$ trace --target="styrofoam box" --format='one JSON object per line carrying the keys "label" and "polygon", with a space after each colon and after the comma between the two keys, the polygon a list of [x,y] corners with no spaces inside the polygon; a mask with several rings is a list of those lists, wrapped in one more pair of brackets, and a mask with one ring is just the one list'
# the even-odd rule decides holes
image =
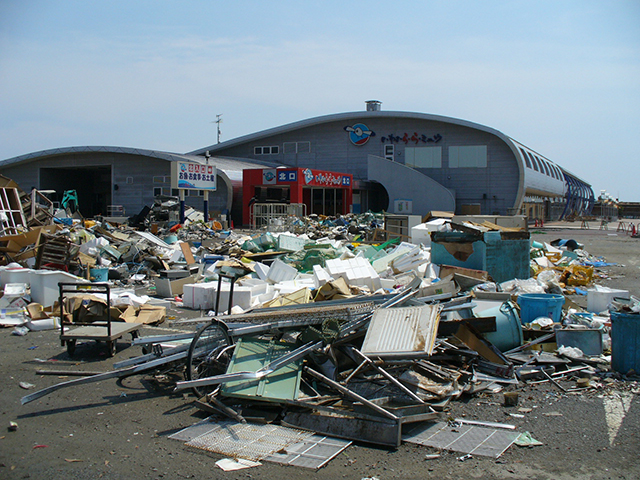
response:
{"label": "styrofoam box", "polygon": [[289,280],[293,280],[298,274],[297,270],[293,267],[285,263],[279,259],[275,259],[271,265],[267,274],[267,278],[270,282],[277,283],[283,281]]}
{"label": "styrofoam box", "polygon": [[189,284],[183,286],[183,303],[184,307],[194,309],[204,309],[208,310],[213,308],[215,299],[213,294],[215,291],[217,286],[215,282],[209,282],[211,283]]}
{"label": "styrofoam box", "polygon": [[[217,297],[217,282],[184,285],[183,290],[183,305],[187,308],[205,310],[210,310],[215,308]],[[253,298],[268,291],[260,286],[255,286],[255,293],[253,287],[246,287],[234,285],[233,296],[233,306],[238,306],[245,310],[251,307]],[[219,306],[218,308],[219,312],[227,312],[229,305],[230,283],[223,283],[220,293]]]}
{"label": "styrofoam box", "polygon": [[[251,287],[234,286],[233,293],[233,299],[232,307],[238,306],[245,310],[249,309],[252,304],[252,300],[253,296]],[[229,299],[230,291],[229,284],[222,284],[222,288],[220,292],[218,311],[221,312],[227,312],[229,308]],[[211,308],[214,308],[217,296],[217,288],[213,290],[213,303]]]}
{"label": "styrofoam box", "polygon": [[319,265],[313,265],[313,270],[314,288],[318,288],[329,282],[333,280],[331,276],[324,268]]}
{"label": "styrofoam box", "polygon": [[31,286],[31,293],[32,301],[40,304],[44,307],[52,306],[59,298],[59,290],[58,283],[62,282],[71,283],[90,283],[85,279],[81,278],[63,271],[39,270],[34,270],[30,278]]}
{"label": "styrofoam box", "polygon": [[629,290],[620,290],[603,287],[598,286],[596,289],[587,289],[587,311],[595,313],[599,313],[607,310],[613,299],[617,297],[622,298],[629,299]]}
{"label": "styrofoam box", "polygon": [[7,284],[16,283],[23,283],[30,284],[30,280],[31,272],[34,272],[34,270],[27,268],[4,268],[0,270],[0,284],[3,286]]}

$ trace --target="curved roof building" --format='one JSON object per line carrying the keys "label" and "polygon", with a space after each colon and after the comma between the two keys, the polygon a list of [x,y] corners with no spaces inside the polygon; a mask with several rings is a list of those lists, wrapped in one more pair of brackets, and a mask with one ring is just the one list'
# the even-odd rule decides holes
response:
{"label": "curved roof building", "polygon": [[[171,187],[171,164],[176,161],[205,163],[206,157],[134,148],[106,146],[77,146],[39,151],[0,161],[0,172],[17,182],[23,190],[28,191],[32,188],[57,191],[59,200],[65,190],[77,190],[80,210],[84,216],[106,215],[112,205],[122,206],[128,216],[137,213],[145,207],[153,205],[155,196],[178,194]],[[209,196],[209,209],[218,212],[230,211],[236,203],[240,213],[241,204],[242,169],[262,167],[265,163],[258,161],[243,161],[212,157],[208,162],[217,167],[217,191]],[[186,204],[198,209],[203,209],[203,195],[193,190],[186,198]]]}
{"label": "curved roof building", "polygon": [[[493,128],[456,118],[412,112],[382,111],[378,101],[368,101],[366,111],[340,113],[312,118],[269,129],[182,154],[121,147],[92,146],[62,148],[36,152],[0,161],[0,173],[14,180],[24,189],[77,190],[82,213],[89,216],[105,213],[110,205],[121,205],[132,215],[153,202],[154,196],[171,194],[171,163],[177,161],[204,162],[207,150],[211,155],[209,162],[218,168],[218,190],[209,201],[210,210],[230,213],[238,224],[241,220],[241,199],[242,173],[244,169],[288,167],[306,168],[353,174],[353,211],[382,210],[423,215],[434,210],[494,215],[529,214],[525,206],[534,203],[543,205],[545,219],[556,219],[589,213],[595,199],[590,185],[549,159]],[[186,203],[199,209],[203,206],[202,195],[192,190]]]}
{"label": "curved roof building", "polygon": [[367,102],[367,111],[335,114],[312,118],[255,133],[193,151],[191,155],[202,155],[207,150],[216,155],[264,161],[276,166],[281,165],[321,169],[354,174],[354,208],[393,211],[396,201],[410,202],[412,213],[423,214],[435,210],[462,212],[470,209],[480,214],[501,215],[520,213],[526,201],[540,201],[555,205],[555,213],[547,216],[556,218],[587,213],[593,205],[594,197],[590,185],[542,155],[493,128],[459,119],[435,115],[409,112],[380,111],[380,101]]}

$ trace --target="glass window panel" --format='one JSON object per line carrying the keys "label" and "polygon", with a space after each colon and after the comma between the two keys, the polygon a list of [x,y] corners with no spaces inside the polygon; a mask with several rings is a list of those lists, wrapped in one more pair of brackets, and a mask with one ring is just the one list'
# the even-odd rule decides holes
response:
{"label": "glass window panel", "polygon": [[415,167],[415,148],[405,148],[405,165],[411,167]]}
{"label": "glass window panel", "polygon": [[295,142],[286,142],[283,144],[284,154],[292,154],[297,153],[297,143]]}
{"label": "glass window panel", "polygon": [[544,171],[548,177],[550,175],[548,167],[545,161],[539,158],[538,159],[541,164],[542,164]]}
{"label": "glass window panel", "polygon": [[449,168],[487,168],[487,149],[486,145],[481,145],[479,146],[465,146],[449,147]]}
{"label": "glass window panel", "polygon": [[442,162],[441,163],[442,151],[442,147],[405,147],[405,165],[415,168],[441,168]]}
{"label": "glass window panel", "polygon": [[298,152],[299,153],[310,153],[310,142],[298,142],[297,146]]}
{"label": "glass window panel", "polygon": [[531,169],[532,167],[531,163],[526,153],[523,149],[520,148],[521,153],[525,161],[527,168]]}

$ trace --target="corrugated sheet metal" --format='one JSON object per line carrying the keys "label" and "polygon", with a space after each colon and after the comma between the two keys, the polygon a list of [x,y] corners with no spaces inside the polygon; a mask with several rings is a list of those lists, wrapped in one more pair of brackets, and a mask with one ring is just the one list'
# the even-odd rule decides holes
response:
{"label": "corrugated sheet metal", "polygon": [[424,305],[426,306],[380,309],[376,311],[371,321],[363,344],[362,351],[365,355],[385,357],[386,356],[399,356],[417,354],[431,354],[432,352],[437,332],[441,307],[437,305]]}

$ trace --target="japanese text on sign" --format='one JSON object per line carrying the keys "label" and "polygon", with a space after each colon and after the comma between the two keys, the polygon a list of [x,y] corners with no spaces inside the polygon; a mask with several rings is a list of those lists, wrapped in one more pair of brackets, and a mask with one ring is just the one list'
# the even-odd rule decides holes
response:
{"label": "japanese text on sign", "polygon": [[349,187],[351,184],[351,176],[347,175],[336,174],[331,172],[315,171],[315,172],[310,169],[305,169],[302,171],[305,180],[305,184],[310,185],[326,186],[345,187]]}
{"label": "japanese text on sign", "polygon": [[381,136],[381,142],[397,143],[402,142],[405,144],[411,143],[418,144],[421,142],[424,143],[437,143],[442,140],[442,136],[440,134],[436,134],[431,137],[427,137],[426,135],[415,132],[412,134],[404,133],[403,136],[396,135],[392,134],[385,136]]}
{"label": "japanese text on sign", "polygon": [[207,190],[216,190],[216,184],[217,170],[215,166],[188,162],[176,162],[175,174],[175,179],[172,178],[172,186],[175,188],[184,189]]}

